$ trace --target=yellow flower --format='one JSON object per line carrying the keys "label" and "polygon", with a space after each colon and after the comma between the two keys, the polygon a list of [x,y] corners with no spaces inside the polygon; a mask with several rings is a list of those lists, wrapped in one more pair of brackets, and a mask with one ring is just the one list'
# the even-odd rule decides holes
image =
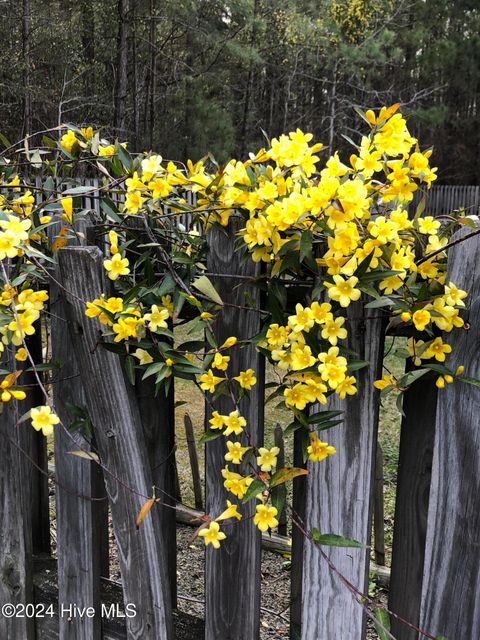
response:
{"label": "yellow flower", "polygon": [[53,413],[49,406],[41,406],[36,408],[32,408],[30,413],[32,424],[35,430],[40,431],[41,429],[44,436],[50,436],[53,432],[53,426],[59,423],[60,421],[59,417]]}
{"label": "yellow flower", "polygon": [[245,477],[235,472],[231,472],[226,466],[221,473],[225,480],[224,483],[225,488],[230,492],[234,494],[237,498],[242,499],[244,496],[249,486],[253,482],[253,478],[249,476]]}
{"label": "yellow flower", "polygon": [[216,522],[227,519],[234,518],[240,521],[242,519],[242,515],[238,511],[238,505],[232,504],[230,500],[226,500],[227,505],[227,509],[222,512],[215,520]]}
{"label": "yellow flower", "polygon": [[27,360],[28,356],[28,354],[25,348],[22,347],[16,352],[15,359],[18,361],[22,362]]}
{"label": "yellow flower", "polygon": [[389,374],[385,374],[382,379],[381,379],[374,381],[373,386],[378,389],[382,390],[389,386],[395,386],[395,382],[394,378],[390,375]]}
{"label": "yellow flower", "polygon": [[228,368],[228,364],[230,360],[230,356],[222,356],[222,354],[218,352],[216,352],[213,360],[211,366],[213,368],[224,371]]}
{"label": "yellow flower", "polygon": [[232,336],[228,338],[227,338],[223,344],[218,348],[220,349],[224,349],[229,348],[233,346],[237,343],[237,338],[233,336]]}
{"label": "yellow flower", "polygon": [[226,443],[228,451],[225,455],[225,460],[232,462],[234,464],[240,464],[242,460],[244,454],[248,449],[248,447],[242,447],[240,442],[227,441]]}
{"label": "yellow flower", "polygon": [[110,145],[104,146],[99,145],[98,150],[98,154],[100,157],[104,157],[108,158],[113,156],[114,154],[115,156],[115,147],[114,145]]}
{"label": "yellow flower", "polygon": [[429,345],[425,351],[425,357],[429,358],[434,357],[437,361],[441,362],[445,361],[446,354],[451,353],[452,349],[450,345],[443,343],[442,337],[438,337]]}
{"label": "yellow flower", "polygon": [[262,447],[258,449],[257,463],[262,471],[268,472],[272,470],[273,467],[276,467],[277,461],[277,457],[281,450],[277,447],[273,447],[269,449]]}
{"label": "yellow flower", "polygon": [[213,417],[209,420],[210,428],[213,429],[223,429],[225,423],[224,420],[224,416],[223,416],[217,412],[219,411],[213,411],[212,416]]}
{"label": "yellow flower", "polygon": [[309,331],[313,326],[315,322],[312,311],[309,307],[304,308],[299,302],[295,308],[296,313],[288,317],[288,324],[292,329],[296,333],[302,331]]}
{"label": "yellow flower", "polygon": [[315,394],[309,385],[302,384],[298,383],[291,388],[284,389],[284,393],[285,403],[287,407],[295,407],[296,409],[303,410],[307,404],[313,402],[315,399]]}
{"label": "yellow flower", "polygon": [[318,438],[317,434],[312,432],[310,435],[310,444],[307,449],[309,460],[314,461],[319,461],[324,460],[327,456],[332,455],[336,453],[336,449],[332,446],[328,445],[328,443],[322,441]]}
{"label": "yellow flower", "polygon": [[65,198],[61,198],[60,202],[64,212],[63,216],[62,214],[62,219],[71,224],[73,221],[73,197],[67,197]]}
{"label": "yellow flower", "polygon": [[268,329],[266,334],[266,338],[270,347],[281,347],[285,345],[288,340],[288,336],[290,332],[290,328],[276,324],[271,324]]}
{"label": "yellow flower", "polygon": [[149,330],[155,332],[159,327],[164,329],[168,328],[167,320],[169,316],[168,309],[160,308],[156,305],[152,305],[151,312],[144,315],[144,320],[148,322],[148,326]]}
{"label": "yellow flower", "polygon": [[245,418],[239,415],[239,410],[231,411],[228,416],[224,416],[224,421],[226,428],[224,432],[225,437],[233,433],[238,436],[243,432],[243,430],[247,423]]}
{"label": "yellow flower", "polygon": [[427,216],[419,219],[418,224],[418,229],[420,233],[427,235],[436,235],[437,232],[441,225],[439,221],[434,219],[432,216]]}
{"label": "yellow flower", "polygon": [[355,286],[358,282],[358,277],[352,276],[346,280],[341,275],[333,275],[334,284],[327,282],[325,284],[328,290],[328,294],[331,299],[339,302],[342,307],[347,307],[351,302],[359,299],[361,294],[360,289],[356,289]]}
{"label": "yellow flower", "polygon": [[275,516],[279,513],[275,507],[269,507],[263,504],[261,504],[256,506],[256,514],[254,517],[254,523],[258,528],[262,532],[266,532],[269,528],[273,528],[278,525],[278,521]]}
{"label": "yellow flower", "polygon": [[124,211],[128,214],[133,215],[137,213],[141,208],[145,200],[140,191],[132,191],[127,194],[124,205]]}
{"label": "yellow flower", "polygon": [[90,140],[93,138],[94,132],[92,127],[83,127],[85,128],[81,128],[80,130],[83,136],[86,140]]}
{"label": "yellow flower", "polygon": [[104,260],[103,264],[108,274],[109,279],[116,280],[119,276],[123,275],[127,275],[130,271],[128,267],[130,261],[126,258],[122,258],[119,254],[114,254],[112,259],[108,259]]}
{"label": "yellow flower", "polygon": [[206,547],[210,544],[216,549],[220,548],[220,541],[225,539],[226,535],[221,531],[218,522],[212,521],[207,529],[207,527],[200,530],[199,535],[201,538],[202,536]]}
{"label": "yellow flower", "polygon": [[60,145],[63,149],[69,153],[71,153],[72,149],[74,145],[79,143],[79,141],[75,134],[72,130],[68,130],[67,133],[62,136],[60,140]]}
{"label": "yellow flower", "polygon": [[462,300],[468,296],[467,292],[457,288],[454,283],[450,282],[449,284],[445,286],[445,301],[447,305],[452,306],[460,306],[464,308],[465,304]]}
{"label": "yellow flower", "polygon": [[4,403],[10,401],[12,397],[17,400],[23,400],[27,397],[24,391],[19,390],[13,386],[18,378],[21,374],[21,371],[17,371],[6,375],[0,384],[0,388],[2,392],[0,396],[0,400]]}
{"label": "yellow flower", "polygon": [[339,339],[345,339],[347,336],[347,330],[341,326],[345,323],[345,318],[339,317],[334,319],[332,315],[325,323],[323,329],[321,333],[322,338],[328,340],[332,345],[336,346]]}
{"label": "yellow flower", "polygon": [[108,236],[109,236],[110,244],[110,252],[113,256],[119,252],[118,247],[118,235],[114,230],[110,230]]}
{"label": "yellow flower", "polygon": [[225,379],[215,376],[211,368],[207,373],[200,375],[200,385],[201,389],[214,393],[216,385],[217,385]]}
{"label": "yellow flower", "polygon": [[256,384],[257,380],[254,374],[255,373],[253,369],[248,369],[245,371],[241,371],[239,375],[233,378],[235,380],[239,383],[240,387],[244,389],[249,390]]}
{"label": "yellow flower", "polygon": [[135,352],[133,354],[140,362],[140,364],[144,365],[153,362],[153,358],[146,350],[139,348],[137,348]]}
{"label": "yellow flower", "polygon": [[357,393],[357,389],[355,386],[356,380],[354,376],[346,376],[341,382],[336,385],[335,391],[340,399],[344,399],[348,395],[354,395]]}
{"label": "yellow flower", "polygon": [[428,311],[424,309],[420,309],[413,314],[412,319],[416,329],[420,331],[424,330],[429,323],[431,319],[431,315]]}
{"label": "yellow flower", "polygon": [[310,308],[315,322],[319,324],[324,324],[330,313],[332,306],[328,303],[323,303],[321,304],[315,301],[311,304]]}

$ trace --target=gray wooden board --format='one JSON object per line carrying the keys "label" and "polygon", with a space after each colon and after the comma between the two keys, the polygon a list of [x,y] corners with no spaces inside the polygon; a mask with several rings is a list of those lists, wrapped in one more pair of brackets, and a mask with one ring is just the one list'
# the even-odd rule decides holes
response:
{"label": "gray wooden board", "polygon": [[58,574],[58,592],[59,606],[73,604],[79,607],[94,607],[98,614],[93,617],[76,617],[60,616],[59,621],[59,638],[67,640],[94,640],[101,637],[100,594],[100,575],[108,576],[108,506],[101,469],[94,463],[71,454],[72,451],[91,450],[90,444],[79,430],[66,432],[77,417],[70,406],[86,411],[86,403],[81,374],[70,335],[63,299],[56,284],[52,283],[50,290],[52,350],[53,360],[61,365],[54,373],[53,396],[55,409],[63,424],[55,427],[56,515]]}
{"label": "gray wooden board", "polygon": [[[255,499],[240,508],[245,518],[239,523],[225,528],[227,539],[223,541],[219,550],[208,548],[206,553],[206,640],[255,640],[259,635],[261,537],[251,518],[255,511]],[[251,367],[256,371],[257,384],[250,393],[250,399],[244,398],[240,403],[240,411],[247,421],[253,444],[260,447],[263,442],[263,412],[264,368],[262,359],[252,346],[241,348],[237,346],[228,351],[231,358],[228,371],[237,376],[240,371]],[[230,222],[228,238],[222,230],[214,229],[209,234],[208,270],[212,273],[249,275],[254,277],[258,272],[258,267],[249,260],[242,263],[240,254],[233,251],[233,233],[240,227],[237,219]],[[225,465],[224,456],[226,452],[225,437],[206,443],[206,512],[216,518],[226,507],[226,498],[236,500],[232,494],[227,494],[220,471]],[[214,333],[219,344],[232,335],[246,339],[258,333],[260,326],[260,315],[254,311],[247,311],[225,306],[219,314],[214,326]],[[259,292],[245,284],[245,280],[210,277],[223,301],[242,306],[249,304],[245,294],[247,290],[259,305]],[[214,402],[214,407],[222,414],[227,414],[234,409],[231,399],[223,396]],[[206,424],[211,416],[211,408],[206,404]]]}
{"label": "gray wooden board", "polygon": [[[480,635],[480,479],[478,471],[480,467],[480,388],[456,381],[439,393],[425,557],[425,565],[420,620],[421,626],[434,635],[443,634],[449,639],[476,640]],[[468,376],[480,378],[480,330],[478,321],[480,316],[480,240],[478,236],[450,249],[449,279],[469,292],[468,311],[463,314],[470,328],[445,335],[452,347],[451,365],[464,364]],[[463,229],[459,234],[469,235],[472,229]]]}
{"label": "gray wooden board", "polygon": [[128,639],[171,640],[173,631],[166,560],[157,518],[147,516],[138,530],[134,524],[141,508],[151,494],[153,482],[140,415],[132,387],[126,382],[119,357],[101,347],[101,328],[97,319],[93,320],[85,316],[85,300],[92,300],[105,290],[102,264],[103,256],[97,247],[70,247],[59,250],[59,263],[70,331],[83,381],[88,410],[95,427],[95,434],[101,459],[108,471],[104,471],[105,479],[119,555],[125,602],[136,604],[138,615],[127,620]]}
{"label": "gray wooden board", "polygon": [[[16,402],[12,401],[3,405],[3,410],[0,416],[0,501],[1,507],[0,530],[0,607],[8,603],[15,605],[33,603],[31,536],[27,524],[31,522],[26,516],[27,510],[31,507],[29,487],[25,485],[25,459],[18,449],[21,445],[20,430],[33,428],[27,423],[17,424],[20,415]],[[33,618],[0,615],[0,638],[11,640],[32,640],[35,636]],[[10,370],[14,370],[13,355],[8,363]]]}
{"label": "gray wooden board", "polygon": [[[361,302],[350,305],[346,311],[348,332],[347,346],[355,352],[358,358],[369,361],[371,366],[355,373],[358,383],[358,394],[345,401],[331,400],[330,407],[345,409],[344,423],[321,433],[321,439],[336,447],[337,453],[324,461],[308,464],[310,473],[307,477],[306,516],[307,530],[316,527],[323,533],[333,533],[353,538],[366,545],[370,543],[375,460],[375,451],[378,421],[378,393],[372,382],[380,376],[383,353],[383,323],[381,319],[362,320],[363,310]],[[307,538],[304,544],[302,640],[331,640],[338,637],[344,640],[358,640],[364,637],[366,624],[364,612],[354,597],[322,558],[319,547]],[[322,547],[341,574],[362,592],[366,592],[368,581],[369,549]]]}
{"label": "gray wooden board", "polygon": [[[397,485],[392,556],[392,566],[389,599],[389,608],[405,620],[417,625],[419,621],[420,605],[425,549],[425,544],[436,416],[437,388],[433,378],[426,379],[420,378],[405,395],[403,405],[404,416],[402,420]],[[417,632],[392,617],[391,625],[393,633],[398,640],[417,640]]]}

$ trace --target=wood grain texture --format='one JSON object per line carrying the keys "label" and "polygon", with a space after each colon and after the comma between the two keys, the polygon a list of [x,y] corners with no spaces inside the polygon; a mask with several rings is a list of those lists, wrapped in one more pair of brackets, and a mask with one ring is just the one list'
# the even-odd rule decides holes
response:
{"label": "wood grain texture", "polygon": [[[356,373],[358,393],[346,401],[331,400],[330,406],[345,409],[344,423],[321,433],[321,439],[336,447],[337,454],[320,463],[308,463],[310,473],[307,478],[306,523],[308,529],[315,527],[323,533],[331,532],[356,539],[366,545],[370,543],[375,460],[375,452],[378,423],[378,393],[372,382],[380,376],[383,353],[383,323],[381,319],[362,320],[363,310],[361,302],[350,305],[346,311],[348,332],[347,346],[355,352],[358,358],[370,361],[370,366]],[[358,640],[364,637],[366,625],[364,612],[348,590],[322,558],[319,547],[306,538],[304,545],[302,640]],[[336,548],[322,548],[340,572],[358,589],[365,593],[368,579],[369,549]]]}
{"label": "wood grain texture", "polygon": [[[401,617],[416,625],[419,621],[428,510],[435,427],[437,396],[437,388],[433,380],[420,378],[404,395],[403,408],[405,415],[402,419],[392,553],[392,566],[389,599],[389,608]],[[392,617],[392,632],[398,640],[417,640],[417,633]]]}
{"label": "wood grain texture", "polygon": [[187,444],[192,475],[195,508],[199,510],[203,511],[203,507],[202,490],[200,472],[198,457],[194,432],[192,421],[189,414],[185,412],[184,420],[184,424]]}
{"label": "wood grain texture", "polygon": [[174,383],[172,379],[168,395],[161,389],[156,397],[154,377],[144,380],[137,379],[135,386],[135,394],[138,405],[149,458],[152,480],[157,496],[161,499],[161,503],[151,512],[151,517],[157,519],[161,533],[166,556],[172,607],[176,607],[177,601],[176,523],[175,514],[176,498],[175,493],[176,475],[175,453]]}
{"label": "wood grain texture", "polygon": [[[50,516],[47,469],[48,468],[46,439],[41,432],[35,431],[28,423],[19,430],[19,444],[26,455],[23,459],[23,467],[25,475],[22,485],[27,506],[25,513],[25,523],[28,530],[27,534],[32,540],[32,553],[50,553]],[[32,408],[44,404],[44,394],[37,385],[35,374],[25,370],[18,382],[27,387],[27,398],[18,406],[23,415]],[[35,362],[42,362],[42,346],[41,325],[39,320],[36,324],[36,333],[26,338],[27,347]],[[29,368],[31,363],[27,360],[21,365],[16,361],[14,368]]]}
{"label": "wood grain texture", "polygon": [[[108,503],[101,469],[94,463],[70,454],[70,452],[81,449],[90,450],[90,445],[79,431],[68,433],[60,426],[55,429],[56,519],[58,570],[58,606],[75,604],[80,607],[94,607],[97,613],[94,618],[60,616],[58,622],[59,637],[63,640],[94,640],[101,637],[100,575],[108,577]],[[86,401],[80,370],[70,335],[63,297],[59,293],[59,287],[52,282],[50,289],[52,352],[53,360],[61,364],[54,374],[53,397],[56,411],[66,429],[77,417],[70,411],[69,404],[86,410]],[[56,280],[60,276],[57,269]]]}
{"label": "wood grain texture", "polygon": [[105,479],[119,555],[125,602],[136,604],[137,617],[127,619],[127,631],[129,640],[171,640],[173,631],[167,570],[162,538],[157,518],[147,516],[137,532],[135,525],[136,518],[147,497],[151,495],[153,482],[139,411],[131,386],[126,382],[118,356],[102,348],[100,343],[101,329],[99,322],[86,317],[84,301],[93,299],[105,290],[102,264],[103,256],[97,247],[70,247],[59,250],[59,264],[62,283],[66,290],[65,297],[69,327],[83,381],[89,414],[95,426],[95,435],[101,459],[106,468]]}
{"label": "wood grain texture", "polygon": [[[224,527],[227,537],[218,551],[211,548],[206,549],[206,640],[255,640],[259,635],[261,536],[250,517],[255,513],[255,499],[240,508],[244,518],[239,524]],[[260,447],[263,441],[263,414],[264,370],[263,360],[252,346],[241,348],[237,346],[228,351],[231,358],[228,371],[231,375],[238,375],[239,371],[252,368],[256,371],[257,383],[250,393],[250,399],[244,398],[240,403],[240,411],[247,421],[253,444]],[[211,273],[253,275],[258,274],[258,266],[249,261],[241,263],[241,255],[233,250],[234,233],[239,227],[239,220],[231,220],[228,238],[221,230],[213,229],[209,235],[209,247],[208,268]],[[224,455],[226,451],[225,438],[221,437],[206,444],[206,512],[216,518],[225,508],[227,497],[236,501],[232,494],[226,493],[220,471],[225,465]],[[260,326],[260,315],[253,310],[247,311],[225,306],[219,314],[214,326],[214,332],[219,345],[228,337],[248,338],[258,333]],[[259,293],[244,280],[210,277],[224,302],[240,305],[249,305],[245,293],[248,292],[259,305]],[[220,414],[227,414],[234,409],[231,399],[223,396],[213,403]],[[206,405],[206,425],[211,415],[212,408]]]}
{"label": "wood grain texture", "polygon": [[[30,506],[30,494],[29,487],[25,485],[25,459],[19,450],[21,446],[20,430],[31,429],[30,423],[17,424],[20,415],[17,403],[12,400],[3,406],[3,410],[0,416],[0,514],[0,606],[10,602],[12,605],[33,603],[32,562],[32,539],[29,527],[31,519],[25,516]],[[33,640],[35,636],[33,619],[14,617],[10,618],[0,615],[0,638],[11,640]],[[15,367],[13,356],[6,364],[12,372]]]}
{"label": "wood grain texture", "polygon": [[[420,624],[434,635],[442,634],[450,639],[475,640],[480,637],[480,479],[478,471],[480,467],[480,389],[457,381],[439,393],[428,520]],[[444,337],[452,346],[451,366],[466,365],[466,375],[480,379],[480,360],[478,356],[480,349],[480,241],[478,236],[452,248],[450,252],[449,278],[461,288],[468,291],[467,310],[463,315],[469,325],[469,330],[458,330]],[[466,235],[472,230],[466,229],[458,233]]]}
{"label": "wood grain texture", "polygon": [[[292,555],[291,575],[290,604],[290,636],[291,640],[299,640],[301,636],[303,593],[303,570],[304,536],[301,530],[292,523],[292,545],[291,549]],[[297,477],[293,481],[293,493],[292,504],[294,513],[303,521],[305,520],[305,507],[307,488],[307,484],[306,475]],[[303,455],[302,434],[301,430],[297,430],[294,434],[294,466],[298,468],[305,468],[305,464]]]}

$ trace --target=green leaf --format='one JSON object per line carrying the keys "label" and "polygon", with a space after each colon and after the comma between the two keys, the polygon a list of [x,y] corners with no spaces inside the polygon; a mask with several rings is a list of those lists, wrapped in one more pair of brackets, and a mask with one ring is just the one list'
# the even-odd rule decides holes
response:
{"label": "green leaf", "polygon": [[375,609],[374,615],[378,623],[374,622],[375,629],[378,635],[379,640],[390,640],[390,635],[387,634],[387,630],[389,632],[391,628],[390,625],[390,618],[388,613],[385,609],[378,607],[380,608]]}
{"label": "green leaf", "polygon": [[131,356],[127,356],[125,360],[125,366],[127,378],[131,385],[135,385],[135,361],[133,357]]}
{"label": "green leaf", "polygon": [[312,235],[309,230],[305,230],[302,234],[300,240],[300,262],[309,257],[313,254]]}
{"label": "green leaf", "polygon": [[352,360],[348,362],[347,366],[347,370],[350,372],[360,370],[370,365],[369,361],[361,360]]}
{"label": "green leaf", "polygon": [[314,527],[311,532],[312,538],[316,543],[321,545],[328,546],[340,547],[357,548],[365,548],[366,545],[364,545],[357,541],[356,540],[341,536],[336,534],[330,533],[321,534],[319,530]]}
{"label": "green leaf", "polygon": [[222,430],[215,429],[217,430],[208,429],[200,436],[199,441],[201,443],[205,443],[216,439],[223,434]]}
{"label": "green leaf", "polygon": [[414,382],[429,372],[429,369],[417,369],[419,370],[412,371],[408,373],[403,376],[398,381],[398,386],[403,388],[409,386]]}
{"label": "green leaf", "polygon": [[358,266],[354,274],[359,280],[366,273],[370,265],[374,255],[374,251],[372,251]]}
{"label": "green leaf", "polygon": [[271,494],[271,501],[273,506],[277,509],[279,515],[280,515],[284,507],[287,495],[287,491],[286,486],[284,484],[276,486],[272,489]]}
{"label": "green leaf", "polygon": [[223,306],[223,302],[221,298],[211,282],[208,277],[202,276],[192,283],[192,287],[193,286],[205,296],[219,305]]}
{"label": "green leaf", "polygon": [[61,195],[62,197],[65,196],[88,194],[92,193],[95,191],[95,187],[91,186],[77,186],[79,187],[70,188],[64,191]]}
{"label": "green leaf", "polygon": [[395,302],[390,298],[386,296],[382,296],[376,300],[374,300],[364,305],[364,308],[368,308],[370,309],[386,307],[395,306]]}
{"label": "green leaf", "polygon": [[248,488],[243,498],[243,503],[247,502],[257,495],[258,493],[262,492],[267,488],[264,482],[259,478],[255,478]]}
{"label": "green leaf", "polygon": [[474,386],[480,387],[480,380],[473,378],[465,376],[462,376],[458,377],[459,380]]}
{"label": "green leaf", "polygon": [[339,410],[333,410],[329,411],[322,411],[312,414],[308,418],[308,424],[320,424],[323,422],[327,422],[336,417],[343,414],[343,411]]}
{"label": "green leaf", "polygon": [[270,488],[280,485],[296,477],[303,475],[308,475],[308,471],[307,469],[291,467],[284,467],[272,475],[270,482]]}

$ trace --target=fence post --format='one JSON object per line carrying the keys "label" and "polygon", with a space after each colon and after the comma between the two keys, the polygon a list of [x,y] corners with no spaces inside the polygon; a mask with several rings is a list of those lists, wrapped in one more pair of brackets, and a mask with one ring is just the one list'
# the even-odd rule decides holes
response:
{"label": "fence post", "polygon": [[[28,492],[25,517],[27,526],[31,532],[32,542],[32,554],[50,553],[50,511],[49,504],[47,446],[46,439],[41,432],[37,432],[32,428],[19,428],[19,443],[28,458],[24,457],[25,485],[24,491]],[[19,379],[19,384],[27,386],[27,397],[20,406],[21,414],[25,413],[33,407],[45,404],[45,400],[34,373],[30,371],[24,371]],[[26,337],[26,343],[33,360],[37,363],[42,361],[42,325],[40,319],[36,324],[36,331],[34,335]],[[28,359],[21,368],[25,369],[31,367]],[[16,363],[16,368],[20,368],[19,363]]]}
{"label": "fence post", "polygon": [[[13,605],[33,603],[33,597],[31,533],[28,529],[31,520],[26,511],[31,508],[29,487],[25,483],[25,465],[29,464],[20,450],[21,444],[20,430],[32,428],[30,424],[17,424],[20,416],[18,404],[13,399],[4,405],[0,420],[0,500],[2,507],[0,522],[0,606],[9,603]],[[0,637],[15,640],[31,640],[35,639],[34,618],[0,615]],[[8,363],[10,371],[14,371],[13,356]]]}
{"label": "fence post", "polygon": [[[378,416],[378,392],[373,386],[373,381],[380,377],[383,357],[383,321],[381,317],[364,319],[363,305],[358,303],[349,305],[346,315],[348,332],[347,345],[360,359],[369,361],[369,367],[356,372],[358,393],[344,401],[332,400],[331,407],[344,409],[344,423],[321,433],[322,439],[336,447],[337,454],[322,462],[308,463],[306,506],[306,524],[308,529],[315,527],[323,533],[330,532],[353,538],[366,545],[370,542]],[[307,538],[304,543],[302,640],[331,640],[336,637],[345,640],[358,640],[364,637],[366,626],[364,611],[346,587],[328,566],[315,543]],[[323,547],[324,552],[342,575],[361,591],[365,593],[368,583],[369,549]]]}
{"label": "fence post", "polygon": [[[274,434],[274,443],[280,450],[280,451],[277,457],[277,468],[283,468],[285,465],[285,447],[283,435],[283,431],[281,425],[277,423],[275,427]],[[278,531],[279,535],[287,535],[287,522],[286,511],[284,507],[278,517],[279,522],[278,527]]]}
{"label": "fence post", "polygon": [[375,562],[381,566],[385,566],[385,545],[384,522],[384,459],[382,447],[377,439],[377,445],[375,467],[374,507],[374,550]]}
{"label": "fence post", "polygon": [[192,474],[193,487],[195,508],[203,512],[203,507],[202,490],[198,457],[192,421],[189,414],[185,412],[184,419],[184,423],[187,443]]}
{"label": "fence post", "polygon": [[97,444],[104,470],[106,486],[119,553],[125,603],[133,603],[136,608],[136,616],[126,619],[128,637],[132,639],[153,640],[171,640],[173,635],[169,588],[163,542],[157,518],[146,516],[138,530],[135,525],[136,517],[152,492],[153,483],[140,415],[132,387],[128,385],[118,356],[100,347],[101,329],[99,322],[86,317],[84,301],[93,299],[105,290],[102,265],[103,257],[98,247],[70,247],[59,250],[59,265],[69,324],[70,333],[83,379],[88,411],[94,425]]}
{"label": "fence post", "polygon": [[[101,638],[100,576],[108,577],[108,506],[102,472],[98,465],[71,454],[72,451],[91,450],[90,445],[80,430],[70,433],[65,430],[79,417],[75,412],[79,410],[86,411],[86,402],[81,375],[70,336],[64,302],[58,286],[53,281],[50,287],[51,328],[53,361],[61,364],[54,377],[53,394],[55,408],[63,426],[55,428],[56,513],[58,572],[58,597],[59,607],[74,604],[81,608],[93,606],[97,612],[94,617],[83,616],[79,617],[59,616],[59,639],[72,640],[93,640]],[[59,275],[57,268],[56,280]]]}
{"label": "fence post", "polygon": [[[432,635],[440,634],[453,639],[480,638],[479,594],[480,584],[480,479],[478,471],[480,464],[479,408],[480,404],[480,389],[457,380],[439,392],[437,409],[436,428],[428,519],[420,623]],[[445,339],[452,345],[451,366],[465,365],[468,377],[480,378],[480,362],[478,355],[480,340],[480,241],[478,236],[450,249],[449,279],[459,287],[469,292],[467,311],[463,315],[466,323],[465,328],[446,335]],[[453,238],[458,239],[472,232],[470,228],[465,228]]]}
{"label": "fence post", "polygon": [[[219,550],[208,548],[206,552],[206,640],[256,640],[259,636],[261,535],[250,518],[255,512],[255,499],[240,508],[244,518],[241,522],[225,529],[227,536]],[[250,260],[242,262],[241,253],[234,251],[235,232],[240,228],[240,219],[232,219],[229,224],[227,237],[224,231],[213,227],[209,234],[209,246],[208,269],[211,273],[228,274],[232,277],[209,277],[225,303],[242,306],[250,306],[246,292],[255,306],[250,311],[224,305],[214,325],[215,337],[220,345],[227,337],[234,335],[241,340],[254,336],[260,328],[259,299],[259,292],[243,279],[236,279],[234,275],[253,276],[257,275],[259,267]],[[231,358],[228,370],[237,375],[240,370],[255,369],[257,383],[250,392],[250,399],[245,398],[240,401],[240,412],[246,419],[254,446],[261,446],[263,439],[263,414],[264,368],[263,360],[252,346],[242,347],[236,346],[228,352]],[[220,472],[226,463],[224,457],[226,452],[225,437],[206,443],[206,512],[214,517],[226,509],[226,498],[233,499],[232,493],[227,495]],[[214,402],[214,408],[222,414],[228,413],[234,409],[229,398],[223,396]],[[206,425],[211,416],[212,408],[206,405]]]}
{"label": "fence post", "polygon": [[[402,420],[399,457],[392,554],[392,562],[389,597],[389,608],[396,614],[414,624],[418,624],[419,620],[427,522],[436,414],[437,390],[433,380],[420,378],[405,394],[403,404],[404,416]],[[392,616],[391,624],[392,632],[398,640],[417,640],[417,633]]]}

